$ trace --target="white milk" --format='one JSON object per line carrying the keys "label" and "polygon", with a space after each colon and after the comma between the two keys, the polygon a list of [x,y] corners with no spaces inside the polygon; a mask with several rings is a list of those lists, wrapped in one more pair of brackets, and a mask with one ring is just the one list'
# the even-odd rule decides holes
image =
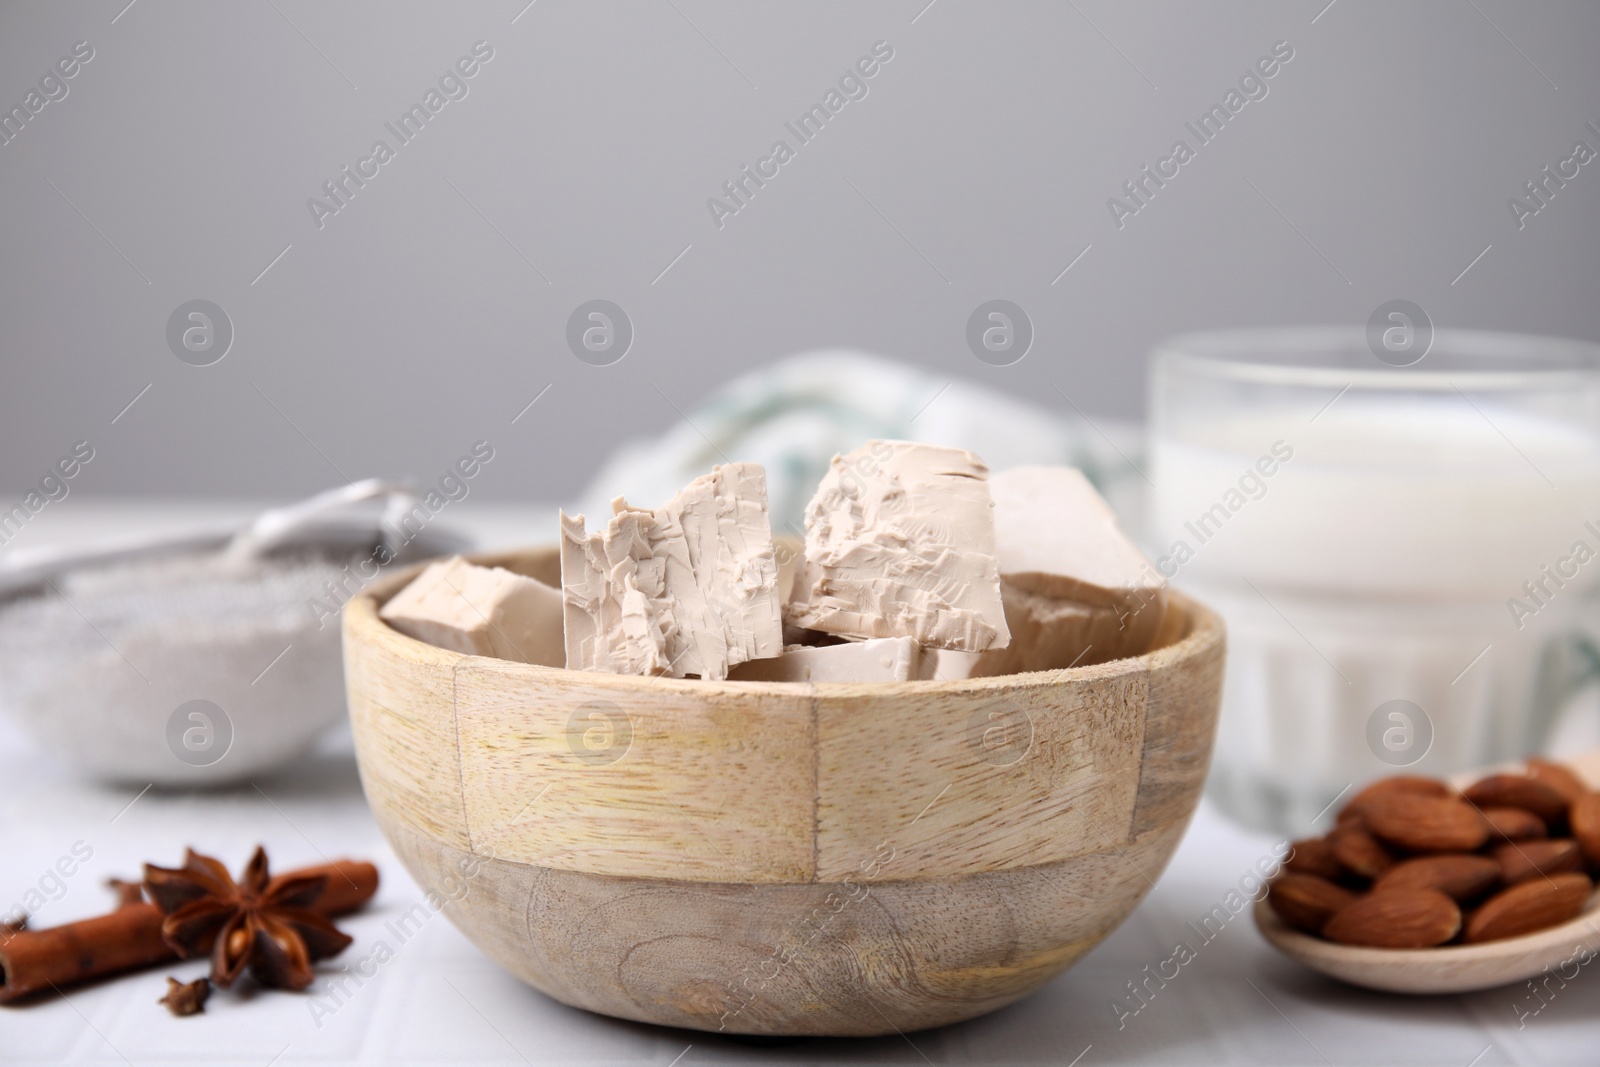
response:
{"label": "white milk", "polygon": [[1407,767],[1420,773],[1445,773],[1522,754],[1543,741],[1554,696],[1535,694],[1541,681],[1549,686],[1563,637],[1597,614],[1591,592],[1600,580],[1600,437],[1574,427],[1456,394],[1373,397],[1352,390],[1313,419],[1306,409],[1250,409],[1226,422],[1183,426],[1184,441],[1153,441],[1151,548],[1168,577],[1223,613],[1229,625],[1229,660],[1212,787],[1220,802],[1249,821],[1304,833],[1312,816],[1345,787]]}

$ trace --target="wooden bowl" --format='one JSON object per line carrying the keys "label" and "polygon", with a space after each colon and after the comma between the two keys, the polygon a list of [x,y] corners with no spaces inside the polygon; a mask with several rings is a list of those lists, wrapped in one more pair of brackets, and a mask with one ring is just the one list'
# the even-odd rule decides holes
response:
{"label": "wooden bowl", "polygon": [[[1078,960],[1124,920],[1166,865],[1198,800],[1210,755],[1221,685],[1224,626],[1207,608],[1175,595],[1158,652],[1083,668],[949,682],[841,684],[707,682],[578,672],[460,655],[407,638],[377,619],[377,608],[413,575],[402,573],[349,602],[344,614],[346,682],[363,784],[381,827],[414,878],[477,946],[515,975],[562,1003],[613,1016],[676,1027],[761,1035],[873,1035],[938,1026],[978,1016],[1021,998]],[[558,583],[556,548],[480,557],[476,560]]]}

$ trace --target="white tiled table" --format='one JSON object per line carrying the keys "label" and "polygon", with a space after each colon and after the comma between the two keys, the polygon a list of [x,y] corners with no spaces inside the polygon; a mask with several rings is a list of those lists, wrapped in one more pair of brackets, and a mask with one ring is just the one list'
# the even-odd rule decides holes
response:
{"label": "white tiled table", "polygon": [[[292,772],[223,793],[144,793],[89,783],[34,750],[8,724],[0,723],[0,908],[19,900],[79,840],[94,854],[37,916],[35,925],[51,925],[107,910],[106,877],[135,877],[145,860],[175,864],[185,844],[218,853],[236,870],[259,841],[281,869],[341,856],[372,859],[384,881],[373,907],[340,923],[357,941],[336,963],[347,966],[387,941],[395,956],[330,1014],[313,1012],[314,997],[266,991],[247,996],[217,991],[204,1016],[176,1020],[155,1003],[168,972],[186,979],[205,973],[201,961],[146,972],[0,1012],[0,1062],[124,1064],[414,1063],[651,1064],[757,1063],[1046,1064],[1424,1064],[1453,1066],[1600,1064],[1600,972],[1588,967],[1539,1013],[1518,1023],[1518,1012],[1538,1005],[1521,986],[1454,998],[1412,999],[1367,993],[1322,979],[1271,952],[1242,912],[1137,1014],[1120,1019],[1112,1005],[1128,996],[1127,984],[1169,956],[1179,938],[1199,944],[1186,924],[1210,911],[1273,844],[1270,838],[1237,830],[1203,805],[1169,869],[1128,922],[1077,966],[1019,1005],[960,1026],[902,1037],[757,1046],[709,1035],[618,1022],[560,1006],[519,983],[482,956],[440,916],[402,945],[385,925],[422,897],[380,836],[361,795],[347,733],[332,734],[314,757]],[[493,545],[541,540],[549,510],[462,506],[451,518]],[[146,507],[82,502],[28,533],[64,540],[155,521]],[[248,514],[250,507],[192,506],[187,517]]]}

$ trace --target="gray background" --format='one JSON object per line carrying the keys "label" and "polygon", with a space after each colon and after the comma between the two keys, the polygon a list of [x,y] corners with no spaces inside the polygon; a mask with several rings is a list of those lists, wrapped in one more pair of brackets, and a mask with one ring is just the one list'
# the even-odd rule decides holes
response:
{"label": "gray background", "polygon": [[[1169,332],[1217,325],[1364,321],[1378,303],[1400,296],[1419,302],[1439,325],[1505,328],[1600,339],[1600,163],[1591,164],[1519,233],[1505,201],[1600,123],[1600,4],[1481,0],[1234,3],[975,3],[962,0],[756,4],[719,0],[418,4],[106,2],[0,7],[0,103],[9,108],[79,39],[97,55],[0,155],[0,487],[27,487],[81,437],[98,449],[74,491],[290,495],[370,473],[433,479],[476,438],[493,440],[498,460],[474,490],[490,497],[548,499],[578,490],[618,439],[661,431],[725,378],[812,346],[855,345],[1068,410],[1055,385],[1090,413],[1138,416],[1148,348]],[[881,39],[896,55],[829,127],[719,232],[705,203]],[[1120,231],[1105,204],[1280,39],[1296,56],[1217,138]],[[305,202],[375,140],[480,38],[496,57],[320,232]],[[1010,368],[979,363],[963,338],[968,313],[991,297],[1018,302],[1036,324],[1033,352]],[[565,346],[567,315],[597,296],[625,307],[638,334],[630,354],[609,368],[584,365]],[[168,314],[197,297],[223,306],[237,331],[230,354],[212,367],[185,366],[165,345]],[[548,384],[552,389],[513,426],[511,419]]]}

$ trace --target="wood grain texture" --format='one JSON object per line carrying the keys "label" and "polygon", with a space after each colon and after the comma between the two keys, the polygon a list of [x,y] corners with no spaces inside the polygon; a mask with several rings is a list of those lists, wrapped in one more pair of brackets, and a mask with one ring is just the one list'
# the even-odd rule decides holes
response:
{"label": "wood grain texture", "polygon": [[446,901],[444,912],[489,956],[527,983],[565,1004],[618,1017],[670,1026],[748,1034],[865,1036],[912,1031],[973,1018],[1024,997],[1087,953],[1130,913],[1150,887],[1143,874],[1161,870],[1181,835],[1181,826],[1153,832],[1122,849],[1050,864],[937,880],[766,885],[614,877],[482,859],[380,818],[397,852],[420,884]]}
{"label": "wood grain texture", "polygon": [[[441,652],[393,632],[376,617],[376,606],[410,576],[401,573],[350,603],[345,632],[352,719],[364,783],[377,818],[410,871],[486,954],[557,1000],[609,1014],[668,1025],[774,1034],[886,1034],[967,1019],[1016,999],[1068,966],[1118,925],[1164,867],[1199,797],[1220,695],[1223,627],[1211,612],[1175,594],[1158,651],[1091,667],[968,680],[870,684],[719,683],[574,672]],[[478,558],[549,582],[554,549]]]}
{"label": "wood grain texture", "polygon": [[[367,758],[358,761],[364,789],[374,809],[383,808],[398,820],[447,843],[467,848],[470,840],[461,785],[459,749],[456,733],[455,670],[462,656],[418,642],[391,629],[377,617],[377,609],[426,567],[424,562],[376,582],[346,605],[342,615],[344,675],[352,728]],[[474,560],[486,566],[500,566],[559,587],[559,556],[555,551],[494,553]]]}
{"label": "wood grain texture", "polygon": [[[818,686],[818,879],[863,877],[870,881],[967,874],[1050,862],[1125,844],[1137,790],[1147,682],[1142,671],[1126,667],[1081,677],[1060,677],[1047,684],[1012,677],[907,686]],[[886,847],[895,850],[895,861],[868,875],[862,868]]]}
{"label": "wood grain texture", "polygon": [[[350,601],[343,613],[345,680],[352,727],[364,755],[358,762],[369,804],[390,812],[395,819],[456,848],[470,846],[462,792],[455,718],[454,670],[460,655],[425,645],[391,629],[376,617],[380,600],[368,594]],[[386,582],[380,593],[394,592],[405,582]]]}
{"label": "wood grain texture", "polygon": [[1210,763],[1219,707],[1217,697],[1222,685],[1224,636],[1222,621],[1213,615],[1198,616],[1187,610],[1168,610],[1168,642],[1199,642],[1219,650],[1216,656],[1187,656],[1180,653],[1184,644],[1163,642],[1149,656],[1148,687],[1143,744],[1140,760],[1137,801],[1131,832],[1136,836],[1178,820],[1186,820],[1192,812]]}
{"label": "wood grain texture", "polygon": [[728,881],[775,882],[809,881],[814,875],[814,780],[808,753],[816,750],[811,700],[801,692],[754,696],[749,684],[703,683],[547,669],[480,658],[465,658],[456,672],[461,768],[469,783],[465,806],[473,845],[503,859],[589,872]]}

